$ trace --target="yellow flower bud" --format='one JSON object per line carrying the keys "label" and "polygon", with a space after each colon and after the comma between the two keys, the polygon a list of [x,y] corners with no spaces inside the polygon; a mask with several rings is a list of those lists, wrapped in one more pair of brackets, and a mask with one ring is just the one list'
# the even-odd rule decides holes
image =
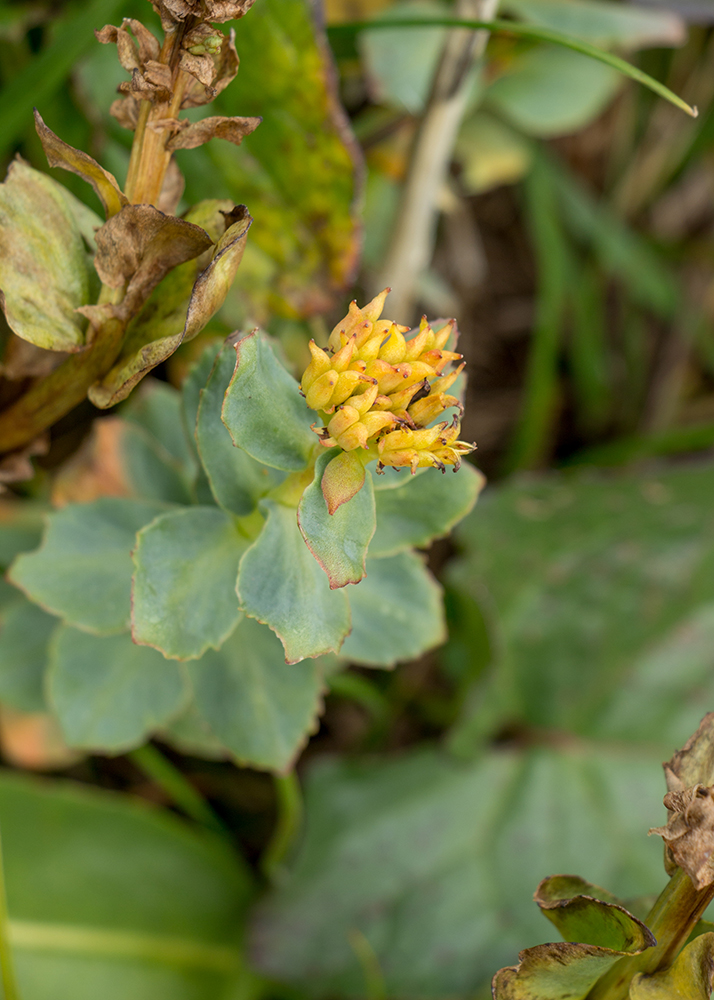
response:
{"label": "yellow flower bud", "polygon": [[302,390],[305,394],[317,378],[324,373],[332,368],[331,360],[328,354],[316,345],[314,340],[311,340],[308,345],[312,355],[312,360],[305,371],[302,378],[301,385]]}
{"label": "yellow flower bud", "polygon": [[319,376],[312,384],[305,395],[307,404],[311,409],[322,410],[326,408],[332,396],[334,388],[340,376],[335,370],[330,370]]}

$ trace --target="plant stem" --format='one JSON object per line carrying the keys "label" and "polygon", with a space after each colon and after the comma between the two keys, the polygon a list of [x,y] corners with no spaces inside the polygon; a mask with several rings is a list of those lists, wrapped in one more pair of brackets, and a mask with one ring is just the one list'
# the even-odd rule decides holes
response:
{"label": "plant stem", "polygon": [[224,835],[228,832],[220,820],[203,798],[176,767],[153,745],[149,744],[129,752],[128,756],[138,768],[165,791],[182,810],[188,816],[217,833]]}
{"label": "plant stem", "polygon": [[268,879],[273,882],[279,875],[286,857],[301,826],[303,813],[302,795],[299,781],[296,772],[292,771],[285,775],[276,775],[274,780],[277,799],[278,815],[273,835],[264,852],[261,862],[261,868]]}
{"label": "plant stem", "polygon": [[699,891],[695,889],[688,875],[678,868],[655,903],[645,922],[657,940],[656,946],[637,955],[620,959],[595,985],[587,996],[587,1000],[624,1000],[628,997],[631,980],[636,973],[652,973],[671,965],[714,896],[714,884]]}
{"label": "plant stem", "polygon": [[[439,197],[446,178],[458,130],[463,114],[468,94],[471,67],[482,55],[488,39],[488,32],[454,28],[448,34],[434,78],[430,97],[415,140],[395,225],[378,284],[392,286],[391,305],[395,314],[410,322],[417,298],[419,278],[430,264],[435,239]],[[456,17],[490,20],[495,14],[499,0],[456,0]]]}
{"label": "plant stem", "polygon": [[19,1000],[20,995],[17,986],[12,952],[10,944],[9,918],[7,902],[4,862],[1,843],[0,841],[0,974],[2,982],[4,1000]]}

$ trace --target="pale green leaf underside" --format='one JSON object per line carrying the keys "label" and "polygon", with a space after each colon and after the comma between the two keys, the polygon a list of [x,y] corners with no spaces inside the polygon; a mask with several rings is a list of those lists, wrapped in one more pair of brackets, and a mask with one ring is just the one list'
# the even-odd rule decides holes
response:
{"label": "pale green leaf underside", "polygon": [[246,617],[218,652],[209,651],[201,660],[189,666],[197,710],[221,745],[242,765],[280,771],[289,767],[315,726],[321,704],[322,678],[319,668],[312,659],[287,665],[281,643],[268,628]]}
{"label": "pale green leaf underside", "polygon": [[209,648],[219,649],[240,618],[235,589],[239,560],[248,542],[237,530],[234,519],[217,508],[196,506],[168,512],[160,516],[139,532],[133,558],[135,569],[132,590],[132,634],[135,642],[156,648],[168,657],[179,659],[197,659]]}
{"label": "pale green leaf underside", "polygon": [[128,634],[105,636],[91,635],[65,625],[59,625],[51,643],[47,687],[49,701],[58,719],[67,743],[73,747],[117,753],[142,744],[150,734],[182,710],[189,696],[187,683],[179,665],[166,659],[154,650],[134,644]]}
{"label": "pale green leaf underside", "polygon": [[283,642],[287,662],[293,662],[331,652],[337,652],[350,628],[350,610],[344,590],[331,590],[327,577],[306,546],[298,528],[295,509],[265,499],[261,504],[268,517],[261,534],[241,559],[237,587],[241,608],[251,617],[269,626]]}
{"label": "pale green leaf underside", "polygon": [[83,345],[86,320],[75,310],[89,301],[89,270],[83,241],[70,204],[61,185],[48,176],[33,169],[18,159],[11,166],[6,180],[0,188],[0,305],[4,296],[7,321],[13,331],[21,338],[42,348],[55,351],[75,351]]}
{"label": "pale green leaf underside", "polygon": [[71,505],[47,515],[47,527],[42,545],[36,551],[20,555],[13,564],[9,577],[35,602],[79,628],[99,634],[109,634],[122,631],[129,626],[132,564],[131,555],[138,530],[167,507],[163,504],[114,498],[103,498],[88,504]]}

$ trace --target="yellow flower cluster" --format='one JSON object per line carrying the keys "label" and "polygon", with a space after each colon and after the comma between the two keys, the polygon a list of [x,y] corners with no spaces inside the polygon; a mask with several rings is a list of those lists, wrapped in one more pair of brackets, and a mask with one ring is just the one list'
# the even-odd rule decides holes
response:
{"label": "yellow flower cluster", "polygon": [[[326,351],[310,341],[312,360],[303,374],[301,388],[309,407],[324,414],[326,426],[312,426],[326,447],[338,446],[348,452],[362,447],[379,460],[378,473],[386,466],[410,467],[413,473],[420,466],[436,466],[444,471],[447,464],[459,468],[461,456],[472,451],[474,446],[458,440],[462,408],[457,398],[446,394],[464,367],[463,363],[447,375],[442,372],[450,362],[461,360],[461,355],[445,348],[455,327],[451,320],[436,334],[424,317],[416,335],[407,341],[404,335],[409,328],[380,318],[389,289],[385,290],[361,309],[352,301],[347,316],[332,330]],[[427,427],[451,406],[459,410],[453,421]]]}

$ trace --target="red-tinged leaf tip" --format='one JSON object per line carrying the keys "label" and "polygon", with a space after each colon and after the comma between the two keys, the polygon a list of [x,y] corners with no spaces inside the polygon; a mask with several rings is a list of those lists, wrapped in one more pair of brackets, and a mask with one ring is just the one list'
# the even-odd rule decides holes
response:
{"label": "red-tinged leaf tip", "polygon": [[354,451],[340,453],[327,465],[322,480],[322,490],[328,509],[329,514],[334,514],[339,507],[353,498],[363,486],[365,479],[365,469],[360,459]]}

